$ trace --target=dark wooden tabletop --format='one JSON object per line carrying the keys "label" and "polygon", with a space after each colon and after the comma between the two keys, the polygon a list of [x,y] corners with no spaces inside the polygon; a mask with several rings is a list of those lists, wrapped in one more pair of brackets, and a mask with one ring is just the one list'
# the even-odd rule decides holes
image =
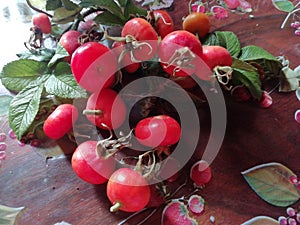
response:
{"label": "dark wooden tabletop", "polygon": [[[285,213],[285,208],[272,206],[261,199],[251,189],[240,172],[257,165],[270,162],[280,162],[288,167],[297,174],[300,174],[299,158],[300,142],[300,126],[294,121],[294,112],[300,108],[300,104],[297,100],[294,92],[288,93],[279,93],[275,90],[271,95],[273,99],[273,105],[267,109],[259,108],[256,104],[235,102],[229,98],[226,102],[227,110],[227,128],[223,144],[217,156],[211,165],[213,173],[213,179],[201,193],[206,202],[206,213],[197,218],[199,224],[212,224],[209,218],[213,216],[216,224],[240,224],[256,216],[261,215],[277,218]],[[76,225],[116,224],[131,214],[123,212],[109,213],[110,204],[105,194],[106,185],[93,185],[83,182],[73,173],[70,163],[70,155],[61,156],[47,159],[39,150],[29,146],[20,146],[16,140],[7,137],[6,159],[1,161],[0,174],[0,204],[12,207],[25,207],[18,217],[18,224],[23,225],[35,224],[50,225],[63,221]],[[251,44],[261,46],[275,55],[286,55],[289,59],[293,68],[300,63],[300,37],[293,35],[293,30],[288,26],[284,29],[279,28],[286,14],[282,13],[274,8],[270,1],[253,1],[253,13],[241,15],[232,12],[226,20],[213,20],[212,30],[229,30],[235,32],[243,45]],[[175,21],[176,27],[180,30],[182,17],[188,14],[187,0],[183,1],[175,1],[169,10]],[[198,150],[192,160],[201,159],[202,151],[209,129],[204,119]],[[161,216],[161,208],[143,224],[147,225],[160,224]],[[133,219],[128,224],[137,224],[139,220],[147,215],[146,211]],[[70,153],[74,148],[73,144],[61,147]],[[188,175],[188,164],[182,171],[182,175]],[[3,123],[7,118],[2,115],[0,123]],[[188,188],[181,191],[186,193],[190,191]],[[2,92],[6,91],[2,88]],[[7,128],[4,132],[8,132]]]}

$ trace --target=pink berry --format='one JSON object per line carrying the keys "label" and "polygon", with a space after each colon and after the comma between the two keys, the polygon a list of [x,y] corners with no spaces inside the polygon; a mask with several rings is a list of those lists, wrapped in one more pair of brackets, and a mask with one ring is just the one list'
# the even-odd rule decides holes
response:
{"label": "pink berry", "polygon": [[300,27],[300,21],[294,21],[296,22],[292,22],[291,25],[292,28],[296,29]]}
{"label": "pink berry", "polygon": [[212,8],[211,6],[211,11],[216,19],[223,19],[228,17],[228,13],[226,9],[220,6],[213,6]]}
{"label": "pink berry", "polygon": [[6,139],[6,134],[4,133],[0,133],[0,142],[4,142]]}
{"label": "pink berry", "polygon": [[7,145],[3,142],[1,142],[0,145],[0,151],[5,151],[7,147]]}
{"label": "pink berry", "polygon": [[292,177],[291,175],[289,179],[292,184],[297,184],[298,183],[298,179],[296,175],[292,175]]}
{"label": "pink berry", "polygon": [[281,224],[279,225],[287,225],[288,223],[287,218],[283,216],[281,216],[278,218],[278,222]]}
{"label": "pink berry", "polygon": [[295,33],[296,36],[300,36],[300,29],[297,28],[294,33]]}
{"label": "pink berry", "polygon": [[298,223],[299,222],[300,224],[300,214],[299,211],[296,215],[296,219]]}
{"label": "pink berry", "polygon": [[190,197],[188,201],[188,206],[190,211],[194,214],[199,215],[203,213],[204,211],[205,205],[205,201],[201,196],[197,195],[194,195],[190,196]]}
{"label": "pink berry", "polygon": [[191,7],[192,12],[200,12],[204,13],[206,12],[206,8],[203,4],[202,2],[196,2],[192,4]]}
{"label": "pink berry", "polygon": [[261,101],[260,99],[259,106],[262,108],[269,108],[273,103],[272,97],[265,91],[263,91]]}
{"label": "pink berry", "polygon": [[16,139],[16,136],[14,132],[12,131],[14,130],[10,130],[8,133],[9,137],[12,139]]}
{"label": "pink berry", "polygon": [[206,184],[211,180],[212,176],[211,168],[210,167],[208,163],[204,160],[200,160],[193,165],[190,171],[190,176],[191,180],[193,180],[196,185],[201,186],[205,185]]}
{"label": "pink berry", "polygon": [[300,110],[297,110],[295,113],[294,119],[295,117],[296,122],[300,124]]}
{"label": "pink berry", "polygon": [[288,215],[288,216],[292,217],[296,215],[296,212],[294,208],[290,207],[289,206],[286,210],[286,212]]}
{"label": "pink berry", "polygon": [[4,160],[6,157],[6,152],[4,151],[0,151],[0,160]]}
{"label": "pink berry", "polygon": [[288,224],[291,225],[297,225],[297,223],[295,219],[293,218],[289,218],[288,220]]}

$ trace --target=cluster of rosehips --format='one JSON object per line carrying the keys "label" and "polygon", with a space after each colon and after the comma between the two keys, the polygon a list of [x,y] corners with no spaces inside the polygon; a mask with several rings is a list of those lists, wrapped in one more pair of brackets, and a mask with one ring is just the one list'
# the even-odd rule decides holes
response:
{"label": "cluster of rosehips", "polygon": [[[70,64],[75,81],[90,94],[82,113],[89,122],[101,130],[107,130],[112,134],[109,138],[102,140],[87,140],[78,145],[72,156],[72,167],[75,173],[84,181],[94,184],[102,184],[107,182],[107,195],[112,204],[111,211],[122,210],[128,212],[133,212],[141,210],[151,202],[151,193],[150,182],[156,179],[174,180],[179,169],[177,161],[170,156],[170,148],[178,142],[181,136],[182,130],[179,122],[169,115],[161,114],[150,116],[140,119],[132,129],[132,133],[118,139],[113,137],[112,131],[120,127],[124,122],[129,109],[115,87],[118,80],[116,78],[119,71],[125,71],[122,77],[138,72],[141,68],[144,62],[157,57],[165,77],[169,78],[180,77],[187,77],[192,74],[201,80],[210,81],[214,79],[213,71],[216,66],[231,66],[232,59],[228,51],[220,46],[202,46],[200,39],[209,33],[210,23],[206,13],[193,13],[185,18],[182,30],[174,30],[174,25],[171,17],[166,11],[158,10],[149,13],[149,18],[131,18],[122,28],[121,37],[110,37],[105,33],[106,38],[114,41],[111,47],[94,40],[83,43],[79,41],[84,33],[78,30],[71,30],[64,33],[58,41],[66,49],[70,56],[64,59]],[[79,109],[73,104],[61,104],[47,117],[43,125],[43,131],[50,138],[56,140],[61,138],[72,130],[79,116]],[[133,134],[141,145],[151,149],[139,155],[134,167],[117,165],[116,155],[121,149],[132,146],[130,139]],[[202,186],[211,180],[211,171],[207,162],[200,160],[191,168],[190,177],[198,186]],[[40,30],[44,33],[50,33],[48,18],[40,14],[32,20],[36,30]],[[158,163],[161,159],[162,164],[158,169]]]}

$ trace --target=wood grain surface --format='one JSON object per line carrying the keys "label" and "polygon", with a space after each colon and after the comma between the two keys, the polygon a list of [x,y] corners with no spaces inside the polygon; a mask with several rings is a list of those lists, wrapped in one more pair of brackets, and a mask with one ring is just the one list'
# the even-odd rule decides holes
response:
{"label": "wood grain surface", "polygon": [[[287,166],[297,174],[300,174],[299,158],[300,142],[300,126],[294,120],[294,113],[300,106],[294,93],[279,93],[275,92],[271,93],[274,103],[270,109],[263,109],[252,103],[237,103],[227,98],[226,104],[227,110],[227,129],[223,144],[216,158],[212,163],[213,179],[200,194],[206,199],[207,208],[205,214],[198,217],[199,224],[212,224],[209,219],[212,215],[216,220],[214,224],[240,224],[258,215],[264,215],[276,218],[285,213],[285,209],[269,205],[257,196],[250,188],[240,173],[253,166],[269,162],[279,162]],[[73,225],[93,225],[116,224],[131,214],[120,212],[113,214],[109,212],[110,204],[105,194],[105,185],[90,185],[78,179],[73,172],[70,163],[70,156],[46,159],[30,146],[20,147],[15,140],[8,140],[7,155],[0,168],[0,203],[7,206],[16,207],[24,206],[25,208],[18,218],[18,225],[52,225],[58,222],[65,221]],[[242,45],[251,44],[261,46],[275,55],[285,55],[290,59],[292,67],[298,65],[300,61],[300,38],[292,34],[294,30],[287,28],[280,30],[280,25],[285,16],[274,8],[269,0],[253,1],[254,10],[252,14],[254,17],[250,19],[249,14],[242,15],[232,14],[226,20],[213,20],[212,30],[227,30],[234,31],[241,40]],[[182,182],[184,177],[188,175],[189,167],[192,162],[201,158],[210,131],[205,108],[200,111],[201,123],[201,134],[199,144],[196,152],[188,165],[182,170],[181,177],[178,182]],[[176,1],[169,10],[175,21],[176,28],[180,30],[182,17],[188,14],[188,0]],[[161,208],[143,224],[148,225],[159,225],[161,218]],[[128,224],[134,225],[148,214],[145,212],[129,221]],[[189,193],[191,189],[187,187],[180,193]]]}

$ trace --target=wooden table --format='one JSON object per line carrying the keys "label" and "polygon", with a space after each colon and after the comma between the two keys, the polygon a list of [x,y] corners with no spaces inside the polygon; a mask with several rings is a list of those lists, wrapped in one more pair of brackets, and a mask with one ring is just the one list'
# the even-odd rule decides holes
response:
{"label": "wooden table", "polygon": [[[219,153],[212,164],[213,178],[201,193],[206,201],[207,206],[206,213],[198,218],[199,224],[212,224],[209,220],[210,216],[214,216],[217,224],[240,224],[258,215],[263,215],[275,218],[281,215],[285,215],[285,208],[272,206],[261,199],[254,193],[241,175],[241,171],[260,164],[270,162],[279,162],[287,166],[297,174],[300,174],[299,158],[300,142],[300,126],[294,120],[294,113],[300,106],[294,93],[280,93],[276,91],[271,94],[274,103],[270,109],[259,108],[256,104],[235,102],[229,99],[226,103],[228,116],[227,129],[224,141]],[[105,194],[105,185],[90,185],[78,179],[73,172],[70,163],[70,156],[46,159],[35,149],[29,146],[20,147],[16,141],[7,137],[7,155],[0,168],[0,204],[13,207],[25,206],[18,218],[18,224],[23,225],[36,224],[51,225],[61,221],[65,221],[73,225],[85,225],[116,224],[129,215],[123,212],[109,213],[110,204]],[[292,68],[299,64],[300,54],[300,39],[293,34],[293,29],[288,27],[281,30],[280,27],[285,15],[274,8],[270,1],[252,1],[254,6],[253,19],[249,14],[239,15],[232,13],[226,20],[214,20],[212,30],[230,30],[235,32],[240,39],[243,45],[252,44],[263,47],[275,55],[285,55],[290,59]],[[188,13],[187,5],[188,1],[175,1],[169,12],[174,16],[176,27],[181,28],[181,18]],[[161,209],[143,224],[160,224]],[[201,158],[203,143],[200,136],[199,149],[192,158],[196,160]],[[129,224],[135,224],[147,214],[142,214],[132,219]],[[210,130],[204,126],[201,135],[205,136]],[[188,174],[188,164],[181,174]],[[72,145],[69,150],[75,149]],[[189,192],[188,188],[182,191]]]}

